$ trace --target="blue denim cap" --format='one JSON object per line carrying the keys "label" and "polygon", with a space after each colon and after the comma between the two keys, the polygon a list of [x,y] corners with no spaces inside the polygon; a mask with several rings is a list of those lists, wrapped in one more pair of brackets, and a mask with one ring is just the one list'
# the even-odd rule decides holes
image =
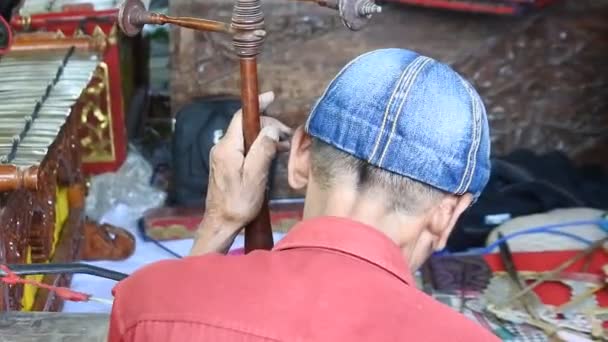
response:
{"label": "blue denim cap", "polygon": [[345,66],[331,82],[312,110],[305,127],[308,134],[338,149],[365,161],[374,166],[418,181],[452,194],[471,193],[476,199],[487,184],[490,172],[490,143],[488,121],[482,100],[474,88],[450,67],[432,59],[404,49],[380,49],[361,55]]}

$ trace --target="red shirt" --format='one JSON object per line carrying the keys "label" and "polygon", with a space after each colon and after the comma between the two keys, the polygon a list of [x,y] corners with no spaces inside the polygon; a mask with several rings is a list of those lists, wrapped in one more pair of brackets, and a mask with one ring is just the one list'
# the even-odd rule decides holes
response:
{"label": "red shirt", "polygon": [[479,325],[417,290],[399,249],[392,241],[375,229],[347,219],[324,217],[301,222],[271,251],[256,251],[243,256],[225,256],[213,254],[159,262],[143,268],[117,285],[114,290],[115,300],[111,317],[109,341],[180,341],[258,342],[263,341],[371,341],[375,342],[436,341],[490,342],[500,340]]}

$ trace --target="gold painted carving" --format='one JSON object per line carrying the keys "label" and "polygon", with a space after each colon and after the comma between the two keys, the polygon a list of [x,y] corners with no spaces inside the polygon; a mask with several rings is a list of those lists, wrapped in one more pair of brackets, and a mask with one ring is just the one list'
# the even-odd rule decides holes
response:
{"label": "gold painted carving", "polygon": [[107,41],[110,46],[116,45],[118,41],[118,37],[117,24],[114,24],[111,29],[108,35]]}
{"label": "gold painted carving", "polygon": [[30,30],[31,24],[31,16],[27,15],[21,16],[21,20],[20,18],[21,23],[20,23],[23,28],[23,30],[28,31]]}
{"label": "gold painted carving", "polygon": [[112,122],[111,96],[110,92],[108,67],[106,63],[102,62],[96,70],[93,76],[93,80],[85,91],[85,98],[83,104],[80,118],[82,128],[85,133],[81,135],[81,145],[83,148],[83,163],[113,162],[116,158]]}

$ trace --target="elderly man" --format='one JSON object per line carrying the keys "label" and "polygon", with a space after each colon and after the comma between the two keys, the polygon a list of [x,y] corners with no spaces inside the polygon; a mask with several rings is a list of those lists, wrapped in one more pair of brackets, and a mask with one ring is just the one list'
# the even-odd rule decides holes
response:
{"label": "elderly man", "polygon": [[[331,82],[313,109],[305,125],[293,131],[273,118],[263,117],[263,131],[244,157],[240,114],[235,116],[225,136],[213,149],[205,216],[189,258],[157,263],[144,268],[117,285],[109,338],[114,341],[318,341],[493,341],[498,339],[475,323],[417,290],[411,275],[432,252],[443,248],[456,220],[480,193],[488,181],[490,143],[486,113],[480,97],[470,85],[449,67],[430,58],[403,49],[383,49],[361,55],[345,66]],[[279,137],[292,133],[288,171],[289,184],[296,189],[306,189],[304,217],[272,251],[256,251],[244,256],[223,256],[234,238],[260,209],[270,163],[279,148],[286,147]],[[261,103],[267,106],[273,99],[272,93],[261,95]]]}

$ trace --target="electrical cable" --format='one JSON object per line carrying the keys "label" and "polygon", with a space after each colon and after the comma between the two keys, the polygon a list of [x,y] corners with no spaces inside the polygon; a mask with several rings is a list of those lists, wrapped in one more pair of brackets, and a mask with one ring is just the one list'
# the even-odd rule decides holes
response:
{"label": "electrical cable", "polygon": [[[44,264],[9,264],[5,266],[14,274],[18,276],[48,274],[60,274],[64,273],[71,274],[86,274],[118,281],[122,280],[128,276],[127,274],[83,263],[54,263]],[[8,271],[0,269],[0,278],[8,275]]]}
{"label": "electrical cable", "polygon": [[179,259],[183,258],[183,256],[174,251],[167,247],[159,241],[153,238],[148,235],[146,235],[146,239],[158,246],[158,247],[162,249],[173,256]]}
{"label": "electrical cable", "polygon": [[171,249],[167,247],[162,243],[159,240],[155,239],[148,234],[147,233],[145,227],[145,222],[143,218],[138,219],[138,228],[141,235],[144,240],[145,241],[154,243],[157,246],[166,252],[179,259],[183,258],[184,257]]}
{"label": "electrical cable", "polygon": [[505,242],[513,238],[524,235],[539,234],[545,233],[567,237],[585,244],[590,246],[593,242],[579,236],[575,234],[570,233],[546,228],[542,227],[534,228],[525,231],[521,231],[507,235],[500,239],[498,239],[488,246],[484,248],[482,254],[486,254],[491,253],[495,248],[499,247],[500,243]]}
{"label": "electrical cable", "polygon": [[[78,302],[87,302],[91,301],[106,304],[111,306],[114,300],[95,297],[90,294],[76,291],[66,287],[51,285],[38,281],[21,277],[20,275],[33,274],[55,274],[59,272],[69,270],[69,273],[84,273],[74,271],[77,267],[81,267],[81,270],[91,265],[65,264],[55,264],[55,266],[62,266],[48,272],[49,268],[44,268],[42,264],[17,265],[13,265],[14,270],[6,265],[0,264],[0,283],[11,285],[18,285],[20,284],[33,286],[53,293],[64,300]],[[118,272],[97,268],[107,274],[115,273],[113,276],[118,277]],[[29,273],[23,270],[17,270],[15,269],[25,265],[31,272]],[[38,270],[37,273],[32,271]],[[91,269],[95,269],[94,265]],[[122,275],[125,277],[128,275]]]}
{"label": "electrical cable", "polygon": [[599,229],[606,231],[605,227],[608,222],[606,219],[600,219],[598,220],[588,220],[568,222],[535,227],[509,234],[508,234],[492,243],[479,251],[479,254],[489,254],[502,243],[519,236],[532,234],[547,233],[567,237],[591,246],[593,242],[578,235],[572,233],[556,230],[560,228],[569,228],[586,225],[599,225]]}

